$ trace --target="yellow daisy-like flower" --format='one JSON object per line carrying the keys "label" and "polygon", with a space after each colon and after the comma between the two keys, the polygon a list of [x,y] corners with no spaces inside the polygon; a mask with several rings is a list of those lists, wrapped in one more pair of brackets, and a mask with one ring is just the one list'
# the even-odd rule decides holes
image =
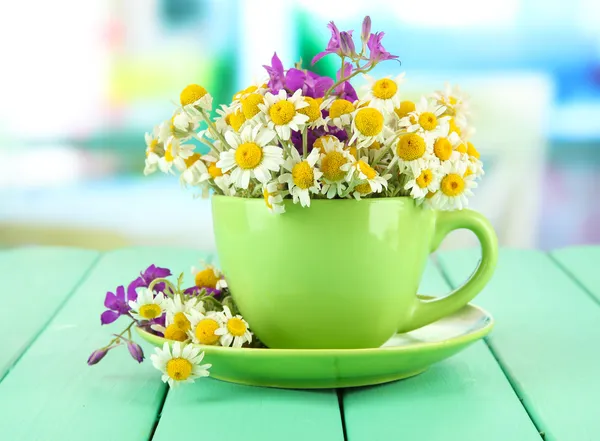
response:
{"label": "yellow daisy-like flower", "polygon": [[471,189],[477,186],[474,175],[466,175],[467,166],[467,162],[461,161],[456,161],[445,165],[443,169],[443,173],[440,179],[439,189],[434,195],[431,200],[431,205],[435,208],[441,210],[452,210],[465,208],[468,204],[467,197],[472,195]]}
{"label": "yellow daisy-like flower", "polygon": [[174,325],[181,329],[185,333],[191,329],[191,323],[185,314],[189,314],[193,309],[201,313],[205,312],[203,301],[199,301],[195,298],[191,298],[187,300],[182,300],[180,296],[177,295],[173,299],[167,298],[165,304],[166,316],[166,321],[167,329],[170,325]]}
{"label": "yellow daisy-like flower", "polygon": [[158,161],[158,168],[164,173],[171,173],[174,165],[179,171],[183,171],[187,168],[185,161],[193,155],[194,146],[187,144],[181,144],[180,140],[174,137],[170,137],[165,143],[164,148],[164,154]]}
{"label": "yellow daisy-like flower", "polygon": [[212,265],[205,264],[204,262],[200,262],[204,264],[204,268],[200,269],[195,267],[191,267],[191,271],[194,276],[195,283],[195,287],[202,288],[221,289],[227,286],[223,273],[218,269]]}
{"label": "yellow daisy-like flower", "polygon": [[406,190],[410,190],[410,195],[416,199],[424,198],[429,192],[433,193],[437,191],[439,187],[440,177],[440,169],[441,167],[439,161],[432,159],[419,165],[414,163],[410,169],[410,179],[406,184],[404,188]]}
{"label": "yellow daisy-like flower", "polygon": [[283,203],[283,198],[282,193],[279,187],[279,182],[273,181],[263,185],[263,196],[266,205],[268,209],[271,213],[277,214],[281,214],[285,212],[285,207]]}
{"label": "yellow daisy-like flower", "polygon": [[352,182],[357,179],[361,184],[368,183],[371,189],[371,192],[378,193],[384,190],[382,189],[387,187],[387,179],[389,179],[390,175],[386,175],[386,177],[380,176],[378,172],[368,164],[368,157],[362,157],[362,158],[342,166],[343,170],[347,171],[346,179],[348,182]]}
{"label": "yellow daisy-like flower", "polygon": [[433,148],[431,138],[429,138],[417,133],[405,133],[399,137],[393,150],[394,156],[393,161],[397,161],[401,172],[414,165],[423,166],[424,161],[431,157]]}
{"label": "yellow daisy-like flower", "polygon": [[193,383],[196,378],[209,376],[209,370],[212,364],[200,364],[204,356],[204,352],[200,352],[200,348],[190,344],[185,345],[179,342],[173,343],[172,352],[169,344],[165,342],[162,348],[155,348],[155,353],[150,357],[154,367],[162,372],[162,381],[169,384],[170,387],[175,387],[182,383]]}
{"label": "yellow daisy-like flower", "polygon": [[240,348],[245,343],[250,343],[252,340],[252,333],[250,332],[248,323],[245,321],[241,315],[237,315],[233,316],[230,310],[227,306],[223,306],[223,312],[219,313],[220,319],[224,326],[216,330],[215,334],[220,336],[220,342],[221,346],[227,347],[231,346],[235,348]]}
{"label": "yellow daisy-like flower", "polygon": [[439,105],[445,106],[445,110],[444,114],[455,119],[459,125],[466,125],[470,114],[470,101],[469,96],[465,93],[457,86],[452,86],[447,82],[443,91],[437,91],[432,94],[432,96]]}
{"label": "yellow daisy-like flower", "polygon": [[190,328],[187,332],[193,343],[204,345],[215,345],[219,342],[220,336],[214,332],[223,326],[219,315],[214,311],[204,314],[195,310],[191,310],[186,316],[190,323]]}
{"label": "yellow daisy-like flower", "polygon": [[283,161],[283,149],[270,143],[275,137],[275,132],[260,125],[254,127],[246,126],[239,135],[233,132],[226,132],[225,137],[232,149],[221,152],[219,161],[215,164],[224,172],[231,170],[231,179],[235,186],[241,189],[247,189],[251,178],[255,179],[264,184],[271,180],[271,171],[278,172]]}
{"label": "yellow daisy-like flower", "polygon": [[137,288],[137,298],[135,301],[131,300],[128,303],[131,309],[130,313],[133,318],[140,321],[144,320],[149,321],[160,317],[165,312],[165,303],[166,299],[162,293],[155,293],[145,288]]}
{"label": "yellow daisy-like flower", "polygon": [[304,207],[310,206],[310,193],[318,194],[320,191],[320,185],[318,181],[323,174],[315,166],[319,158],[319,150],[314,148],[305,160],[301,157],[295,148],[292,148],[290,157],[284,162],[283,167],[290,173],[284,173],[279,178],[279,182],[287,184],[294,203],[299,203]]}
{"label": "yellow daisy-like flower", "polygon": [[355,105],[351,102],[347,100],[343,99],[334,99],[329,105],[329,114],[326,120],[326,124],[335,126],[339,128],[343,128],[350,125],[352,120],[352,115],[356,109]]}
{"label": "yellow daisy-like flower", "polygon": [[353,163],[355,159],[350,154],[344,147],[344,145],[336,138],[323,140],[324,152],[321,154],[319,162],[319,170],[323,173],[321,180],[324,182],[321,190],[322,194],[326,194],[329,199],[333,198],[336,195],[341,196],[346,187],[347,182],[346,177],[348,171],[343,168],[347,163]]}
{"label": "yellow daisy-like flower", "polygon": [[381,111],[376,108],[370,107],[356,109],[352,116],[352,124],[351,126],[352,136],[349,141],[349,145],[354,145],[356,142],[356,147],[359,148],[373,144],[375,142],[383,142],[392,132],[384,123],[384,116]]}
{"label": "yellow daisy-like flower", "polygon": [[443,116],[445,110],[445,106],[441,106],[432,101],[428,101],[424,96],[416,106],[416,109],[401,120],[399,124],[409,132],[415,132],[430,137],[444,137],[448,135],[449,129],[448,116]]}
{"label": "yellow daisy-like flower", "polygon": [[285,141],[290,139],[292,130],[297,131],[301,131],[309,120],[309,116],[300,112],[300,110],[309,106],[309,103],[303,99],[300,88],[291,97],[287,97],[285,90],[281,89],[277,95],[266,92],[264,99],[264,103],[258,105],[262,113],[264,122],[270,129],[275,131],[280,138]]}
{"label": "yellow daisy-like flower", "polygon": [[201,109],[210,111],[212,108],[212,97],[205,88],[197,84],[190,84],[183,89],[180,95],[180,102],[183,107],[189,109],[199,110]]}
{"label": "yellow daisy-like flower", "polygon": [[403,73],[394,78],[387,77],[376,80],[368,75],[364,75],[368,83],[368,90],[364,98],[365,101],[369,101],[369,106],[390,112],[393,112],[395,108],[400,107],[400,85],[404,80],[405,73]]}
{"label": "yellow daisy-like flower", "polygon": [[144,171],[144,175],[148,175],[154,173],[158,168],[159,159],[165,154],[163,142],[159,140],[159,136],[160,126],[155,126],[152,133],[145,133],[146,153],[145,166]]}

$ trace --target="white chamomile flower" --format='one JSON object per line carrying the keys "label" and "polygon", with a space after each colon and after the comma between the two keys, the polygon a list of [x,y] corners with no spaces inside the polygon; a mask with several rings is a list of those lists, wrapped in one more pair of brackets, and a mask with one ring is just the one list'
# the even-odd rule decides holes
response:
{"label": "white chamomile flower", "polygon": [[470,114],[470,97],[457,86],[452,86],[447,82],[443,91],[437,91],[432,94],[432,97],[436,100],[438,104],[446,107],[444,114],[455,118],[458,125],[466,125],[468,117]]}
{"label": "white chamomile flower", "polygon": [[331,98],[325,101],[321,98],[304,97],[304,99],[308,104],[308,106],[300,109],[297,111],[309,117],[305,125],[309,128],[312,129],[326,126],[326,121],[322,115],[322,110],[326,108],[330,104]]}
{"label": "white chamomile flower", "polygon": [[180,179],[182,183],[197,186],[209,180],[210,176],[206,164],[203,159],[201,154],[197,153],[194,153],[185,160],[186,169],[182,173]]}
{"label": "white chamomile flower", "polygon": [[173,343],[172,352],[169,344],[165,342],[162,348],[155,348],[155,353],[150,356],[154,367],[162,372],[162,381],[169,384],[170,388],[177,386],[181,383],[193,383],[196,378],[209,376],[209,369],[213,366],[210,364],[200,364],[204,357],[204,352],[200,352],[200,348],[190,344],[185,345],[179,342]]}
{"label": "white chamomile flower", "polygon": [[392,112],[400,106],[400,99],[399,86],[404,80],[405,73],[402,73],[394,78],[387,77],[377,80],[367,75],[363,75],[369,84],[369,88],[363,100],[364,101],[369,101],[369,106],[390,112]]}
{"label": "white chamomile flower", "polygon": [[241,315],[237,315],[233,316],[230,310],[227,306],[223,306],[223,312],[220,313],[221,321],[224,325],[215,331],[215,334],[220,336],[220,346],[227,347],[231,346],[235,348],[240,348],[245,342],[250,343],[252,340],[252,334],[249,329],[248,323],[243,319]]}
{"label": "white chamomile flower", "polygon": [[267,207],[271,213],[277,214],[281,214],[285,212],[285,207],[283,203],[283,197],[282,193],[279,188],[279,183],[276,181],[272,181],[267,184],[263,184],[263,196]]}
{"label": "white chamomile flower", "polygon": [[263,95],[269,90],[265,81],[260,81],[253,84],[244,89],[241,90],[234,94],[232,98],[232,107],[238,108],[241,107],[241,101],[246,98],[251,94],[256,93]]}
{"label": "white chamomile flower", "polygon": [[212,108],[213,97],[207,92],[205,88],[196,84],[190,84],[184,88],[180,95],[180,104],[187,110],[196,113],[204,111],[210,111]]}
{"label": "white chamomile flower", "polygon": [[195,286],[199,288],[222,289],[227,287],[227,285],[223,273],[219,269],[212,265],[207,264],[203,262],[204,268],[200,269],[193,266],[191,267],[191,271],[194,276]]}
{"label": "white chamomile flower", "polygon": [[429,137],[425,137],[421,134],[417,133],[405,133],[398,138],[393,147],[393,151],[394,157],[393,162],[397,162],[401,172],[415,165],[422,168],[424,165],[425,161],[431,158],[433,154],[433,140]]}
{"label": "white chamomile flower", "polygon": [[165,152],[163,157],[159,158],[158,166],[163,173],[167,173],[172,172],[172,167],[175,166],[180,171],[184,171],[186,168],[186,162],[193,154],[194,146],[189,144],[181,144],[180,140],[174,137],[170,137],[165,144]]}
{"label": "white chamomile flower", "polygon": [[355,105],[351,102],[347,100],[343,99],[334,99],[329,106],[329,114],[327,118],[326,117],[326,122],[328,125],[332,125],[339,128],[344,128],[350,125],[352,120],[352,114],[356,109]]}
{"label": "white chamomile flower", "polygon": [[175,295],[173,299],[168,298],[165,303],[166,317],[166,325],[168,326],[174,324],[180,329],[185,332],[191,329],[191,323],[185,314],[190,314],[193,309],[201,313],[205,313],[204,303],[193,297],[183,301],[180,295]]}
{"label": "white chamomile flower", "polygon": [[278,172],[283,161],[283,151],[280,147],[270,144],[275,136],[275,131],[258,125],[254,127],[246,126],[239,135],[233,132],[227,132],[225,136],[227,141],[232,148],[220,154],[220,158],[216,165],[224,172],[231,170],[231,178],[235,186],[242,189],[247,189],[251,178],[255,178],[262,183],[268,182],[271,177],[271,171]]}
{"label": "white chamomile flower", "polygon": [[354,180],[359,180],[361,184],[368,183],[371,189],[370,193],[378,193],[382,191],[384,187],[387,188],[388,183],[386,177],[379,176],[379,173],[368,164],[368,157],[364,157],[360,159],[342,166],[342,169],[347,171],[346,181],[351,182]]}
{"label": "white chamomile flower", "polygon": [[324,183],[322,187],[322,194],[326,194],[329,199],[333,198],[336,194],[340,197],[346,188],[347,179],[346,181],[347,171],[343,168],[348,163],[352,164],[355,159],[337,138],[323,139],[323,152],[320,157],[319,168],[322,173],[321,181]]}
{"label": "white chamomile flower", "polygon": [[384,124],[384,116],[381,111],[376,108],[370,107],[364,107],[358,109],[353,113],[351,130],[353,131],[348,145],[354,145],[355,141],[358,149],[364,146],[369,146],[375,142],[383,142],[392,133]]}
{"label": "white chamomile flower", "polygon": [[401,126],[405,127],[407,132],[416,132],[432,138],[448,136],[449,131],[449,121],[450,117],[446,116],[441,116],[444,114],[446,107],[439,105],[434,101],[430,101],[423,97],[420,102],[416,104],[416,109],[401,120],[400,121]]}
{"label": "white chamomile flower", "polygon": [[[220,176],[214,177],[214,183],[225,196],[237,196],[237,191],[233,183],[229,174],[221,174]],[[210,165],[209,170],[210,172]]]}
{"label": "white chamomile flower", "polygon": [[[230,123],[230,119],[235,110],[233,107],[222,104],[219,109],[215,109],[218,116],[214,119],[216,129],[220,133],[224,133],[227,131],[232,129]],[[211,135],[212,137],[212,132],[209,132]]]}
{"label": "white chamomile flower", "polygon": [[202,313],[196,310],[192,310],[185,314],[190,323],[190,328],[187,332],[193,343],[205,345],[216,345],[220,339],[220,335],[216,334],[216,331],[223,326],[223,323],[220,316],[217,312],[213,311],[206,313]]}
{"label": "white chamomile flower", "polygon": [[262,113],[265,122],[271,130],[275,130],[278,136],[285,141],[290,139],[292,130],[297,131],[302,130],[309,119],[307,115],[300,113],[299,110],[309,106],[301,94],[301,89],[298,89],[291,97],[287,97],[286,91],[282,89],[276,96],[267,91],[264,97],[264,103],[257,105]]}
{"label": "white chamomile flower", "polygon": [[288,184],[289,191],[293,198],[294,203],[300,202],[303,207],[310,207],[310,193],[318,194],[320,191],[320,185],[318,181],[322,174],[315,166],[320,157],[318,149],[313,149],[306,159],[303,159],[295,148],[292,148],[290,157],[284,162],[283,167],[290,172],[282,174],[279,178],[279,182]]}
{"label": "white chamomile flower", "polygon": [[137,300],[130,300],[128,303],[131,309],[130,313],[133,318],[137,320],[152,320],[161,316],[165,310],[165,296],[161,293],[154,293],[146,288],[137,288]]}
{"label": "white chamomile flower", "polygon": [[160,158],[164,153],[164,147],[163,143],[159,140],[159,126],[155,126],[152,133],[145,133],[146,151],[146,157],[145,162],[144,175],[148,175],[154,173],[158,168],[158,163]]}
{"label": "white chamomile flower", "polygon": [[439,137],[433,141],[433,155],[439,160],[441,164],[445,164],[446,161],[456,161],[460,159],[461,153],[457,149],[463,142],[457,133],[452,132],[446,137]]}
{"label": "white chamomile flower", "polygon": [[412,164],[410,176],[412,178],[407,182],[404,188],[406,190],[410,190],[410,195],[416,199],[424,198],[429,193],[434,193],[439,189],[440,179],[440,165],[439,161],[432,159],[424,163],[422,167],[421,167],[416,164]]}
{"label": "white chamomile flower", "polygon": [[435,208],[441,210],[449,210],[462,209],[468,205],[467,197],[472,195],[471,189],[477,186],[474,174],[466,175],[467,167],[467,162],[457,161],[456,162],[445,164],[441,178],[439,190],[435,193],[431,199],[431,205]]}
{"label": "white chamomile flower", "polygon": [[483,164],[480,158],[480,154],[479,152],[470,141],[467,141],[466,144],[467,145],[466,149],[469,162],[468,167],[467,175],[473,173],[477,179],[478,178],[484,175]]}

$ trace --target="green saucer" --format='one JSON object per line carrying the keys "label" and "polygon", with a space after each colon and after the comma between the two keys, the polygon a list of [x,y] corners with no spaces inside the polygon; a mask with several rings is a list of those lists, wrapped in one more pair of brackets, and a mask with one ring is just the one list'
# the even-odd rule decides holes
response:
{"label": "green saucer", "polygon": [[[201,346],[206,353],[205,361],[212,364],[211,377],[221,380],[240,384],[269,387],[307,389],[322,388],[354,387],[378,384],[411,377],[424,371],[430,366],[453,355],[489,333],[494,323],[491,315],[479,307],[469,304],[457,312],[422,328],[403,334],[396,334],[380,348],[362,349],[320,349],[314,350],[233,348],[213,346]],[[138,335],[156,346],[162,346],[167,340],[137,328]]]}

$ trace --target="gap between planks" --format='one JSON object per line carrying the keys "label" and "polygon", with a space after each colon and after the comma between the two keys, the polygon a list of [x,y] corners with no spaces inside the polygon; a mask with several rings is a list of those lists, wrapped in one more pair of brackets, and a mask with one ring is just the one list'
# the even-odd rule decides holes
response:
{"label": "gap between planks", "polygon": [[571,281],[576,285],[592,299],[596,304],[600,306],[600,300],[591,292],[589,288],[580,281],[573,273],[550,252],[545,252],[546,256],[564,273],[568,276]]}

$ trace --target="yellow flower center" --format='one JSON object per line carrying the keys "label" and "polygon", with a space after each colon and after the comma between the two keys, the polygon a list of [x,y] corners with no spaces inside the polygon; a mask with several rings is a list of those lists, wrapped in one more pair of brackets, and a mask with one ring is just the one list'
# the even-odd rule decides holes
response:
{"label": "yellow flower center", "polygon": [[139,315],[148,320],[150,320],[158,317],[161,315],[162,311],[160,306],[156,304],[147,304],[140,306],[139,311],[138,310]]}
{"label": "yellow flower center", "polygon": [[434,153],[440,160],[444,161],[449,159],[452,153],[452,146],[448,139],[444,138],[440,138],[435,141],[434,146]]}
{"label": "yellow flower center", "polygon": [[166,148],[164,157],[167,162],[171,162],[175,159],[174,158],[172,151],[172,145],[173,144],[169,143]]}
{"label": "yellow flower center", "polygon": [[372,191],[370,184],[367,182],[363,182],[365,183],[360,184],[355,187],[355,190],[359,192],[361,195],[365,195],[371,193]]}
{"label": "yellow flower center", "polygon": [[186,332],[175,324],[171,324],[165,329],[164,338],[170,340],[180,341],[180,342],[184,341],[188,338]]}
{"label": "yellow flower center", "polygon": [[469,156],[474,157],[478,159],[480,158],[480,154],[470,141],[467,144],[467,152]]}
{"label": "yellow flower center", "polygon": [[421,173],[416,179],[416,181],[417,185],[421,188],[426,188],[431,182],[433,178],[433,174],[431,170],[427,169],[426,169],[421,172]]}
{"label": "yellow flower center", "polygon": [[418,121],[420,126],[425,130],[430,131],[436,128],[437,126],[437,118],[434,113],[428,112],[423,112],[419,117]]}
{"label": "yellow flower center", "polygon": [[372,91],[373,95],[377,98],[384,99],[389,99],[393,97],[396,93],[398,88],[396,83],[389,79],[380,79],[373,84]]}
{"label": "yellow flower center", "polygon": [[321,117],[320,104],[316,99],[309,97],[304,97],[309,106],[297,110],[299,114],[300,113],[309,116],[308,123],[311,123],[315,121],[320,117]]}
{"label": "yellow flower center", "polygon": [[261,94],[257,93],[252,93],[246,97],[241,101],[242,111],[244,115],[247,120],[251,119],[260,112],[258,105],[264,103],[264,98]]}
{"label": "yellow flower center", "polygon": [[219,327],[219,323],[215,320],[210,318],[207,318],[200,320],[196,327],[195,331],[195,335],[198,340],[201,344],[212,345],[216,343],[219,339],[219,336],[214,333]]}
{"label": "yellow flower center", "polygon": [[316,139],[313,145],[313,148],[318,148],[321,153],[325,153],[324,142],[324,141],[333,140],[338,140],[338,138],[333,135],[323,135]]}
{"label": "yellow flower center", "polygon": [[412,133],[403,135],[398,141],[396,150],[397,154],[402,160],[407,161],[411,161],[420,158],[424,155],[426,149],[426,145],[424,139],[420,136],[416,134]]}
{"label": "yellow flower center", "polygon": [[205,269],[196,273],[195,278],[195,285],[200,288],[204,287],[211,288],[216,288],[216,285],[219,279],[212,268],[205,268]]}
{"label": "yellow flower center", "polygon": [[461,194],[465,187],[465,183],[462,177],[456,173],[452,173],[447,175],[442,179],[440,187],[442,192],[446,195],[453,197]]}
{"label": "yellow flower center", "polygon": [[187,331],[192,328],[190,322],[183,312],[177,312],[173,317],[173,324],[174,324],[182,330]]}
{"label": "yellow flower center", "polygon": [[363,160],[359,160],[357,164],[359,170],[366,176],[368,180],[372,180],[373,179],[377,176],[377,172],[365,162]]}
{"label": "yellow flower center", "polygon": [[340,170],[340,167],[347,163],[347,158],[340,152],[336,151],[332,151],[327,153],[322,159],[321,166],[321,170],[323,173],[324,178],[334,182],[339,181],[343,179],[345,175],[344,171]]}
{"label": "yellow flower center", "polygon": [[207,170],[208,170],[208,172],[213,179],[215,178],[223,175],[222,170],[218,167],[217,167],[215,163],[210,163]]}
{"label": "yellow flower center", "polygon": [[463,176],[465,178],[473,174],[472,170],[469,168],[467,168]]}
{"label": "yellow flower center", "polygon": [[413,101],[402,101],[399,108],[395,108],[394,111],[398,117],[398,118],[402,118],[406,117],[409,113],[415,111],[416,107]]}
{"label": "yellow flower center", "polygon": [[458,134],[460,137],[461,133],[461,129],[457,126],[454,118],[451,118],[449,121],[449,133],[453,133],[454,132]]}
{"label": "yellow flower center", "polygon": [[146,156],[149,156],[150,153],[156,152],[158,144],[158,139],[152,139],[152,140],[146,150]]}
{"label": "yellow flower center", "polygon": [[384,118],[380,111],[376,109],[372,108],[363,108],[358,111],[355,117],[355,124],[357,129],[362,135],[367,136],[376,136],[382,131]]}
{"label": "yellow flower center", "polygon": [[243,96],[247,94],[255,92],[258,88],[256,85],[252,85],[248,87],[239,91],[235,94],[234,95],[232,100],[237,100]]}
{"label": "yellow flower center", "polygon": [[166,369],[168,376],[174,380],[179,381],[183,381],[189,378],[192,372],[192,364],[187,359],[183,358],[173,358],[167,362]]}
{"label": "yellow flower center", "polygon": [[235,160],[239,167],[246,170],[255,168],[261,163],[263,156],[263,152],[261,148],[256,144],[252,142],[248,142],[239,145],[235,153]]}
{"label": "yellow flower center", "polygon": [[240,108],[233,113],[229,116],[229,122],[230,126],[235,130],[233,131],[239,132],[240,129],[243,124],[246,120],[244,114]]}
{"label": "yellow flower center", "polygon": [[180,100],[182,107],[194,103],[206,95],[207,93],[206,89],[199,85],[195,84],[191,84],[184,88],[180,95]]}
{"label": "yellow flower center", "polygon": [[337,118],[345,114],[351,113],[355,110],[354,106],[351,102],[344,99],[338,99],[333,101],[330,107],[329,114],[330,118]]}
{"label": "yellow flower center", "polygon": [[233,318],[229,319],[227,323],[227,328],[230,334],[234,336],[239,337],[243,336],[247,332],[247,327],[243,320],[234,316]]}
{"label": "yellow flower center", "polygon": [[289,101],[285,100],[281,100],[273,104],[269,110],[269,114],[273,122],[277,125],[284,125],[290,122],[295,117],[296,111],[294,104]]}
{"label": "yellow flower center", "polygon": [[373,141],[369,147],[367,148],[374,150],[379,150],[381,147],[381,143],[378,141]]}
{"label": "yellow flower center", "polygon": [[295,185],[302,189],[306,189],[310,187],[314,181],[314,174],[313,169],[307,161],[303,161],[296,164],[292,169],[292,178]]}
{"label": "yellow flower center", "polygon": [[270,209],[274,208],[273,207],[271,203],[269,202],[269,198],[272,194],[268,192],[266,188],[264,188],[263,191],[263,195],[265,202],[266,206]]}
{"label": "yellow flower center", "polygon": [[465,144],[463,143],[461,143],[461,144],[457,146],[456,150],[462,154],[467,153],[467,148]]}
{"label": "yellow flower center", "polygon": [[189,168],[199,160],[201,156],[201,154],[197,153],[195,153],[193,154],[184,160],[186,167]]}

